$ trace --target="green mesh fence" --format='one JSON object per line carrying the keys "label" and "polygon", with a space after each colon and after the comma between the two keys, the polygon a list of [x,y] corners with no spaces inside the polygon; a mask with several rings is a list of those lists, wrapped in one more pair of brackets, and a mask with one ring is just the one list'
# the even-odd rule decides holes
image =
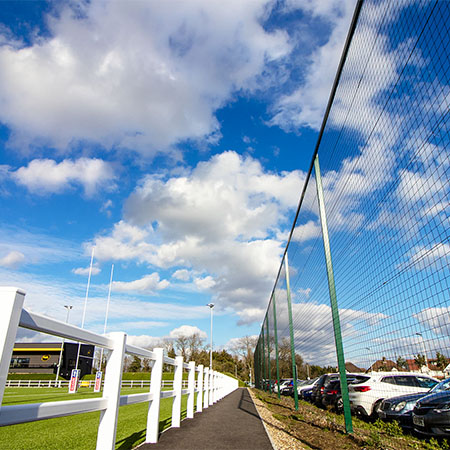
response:
{"label": "green mesh fence", "polygon": [[[321,173],[345,362],[348,372],[398,372],[441,378],[449,376],[450,351],[449,192],[450,152],[449,128],[450,74],[450,1],[365,1],[362,5],[326,121],[316,150],[320,159]],[[263,327],[269,336],[270,349],[263,355],[255,351],[255,362],[265,357],[266,372],[257,372],[257,385],[268,389],[268,364],[270,360],[270,379],[293,378],[295,365],[300,379],[338,370],[336,336],[332,318],[329,287],[315,171],[312,165],[287,248],[292,304],[293,340],[290,335],[286,280],[286,258],[284,258],[270,299]],[[290,351],[291,343],[295,349],[295,362],[293,366]]]}

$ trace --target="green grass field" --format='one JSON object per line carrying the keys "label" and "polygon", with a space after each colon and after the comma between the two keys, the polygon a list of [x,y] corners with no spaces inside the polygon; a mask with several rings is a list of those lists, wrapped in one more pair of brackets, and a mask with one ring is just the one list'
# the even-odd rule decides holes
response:
{"label": "green grass field", "polygon": [[[95,449],[100,412],[94,412],[65,417],[3,427],[0,427],[0,450],[86,450]],[[144,441],[148,408],[148,403],[139,404],[120,407],[116,439],[116,449],[124,450],[132,448]],[[101,396],[101,394],[94,394],[93,389],[80,388],[77,394],[68,394],[67,389],[47,388],[6,388],[2,405],[7,405],[93,398]],[[169,428],[171,423],[172,398],[161,400],[160,415],[160,431]],[[148,392],[148,388],[125,388],[121,390],[121,395]],[[187,396],[182,397],[182,420],[186,415]]]}

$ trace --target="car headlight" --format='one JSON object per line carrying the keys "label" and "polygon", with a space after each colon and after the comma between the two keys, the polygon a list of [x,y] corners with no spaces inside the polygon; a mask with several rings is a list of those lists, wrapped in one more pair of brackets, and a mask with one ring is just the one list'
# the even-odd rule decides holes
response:
{"label": "car headlight", "polygon": [[392,406],[391,409],[395,411],[395,412],[399,412],[404,409],[404,408],[406,405],[407,404],[406,401],[402,401],[397,404]]}

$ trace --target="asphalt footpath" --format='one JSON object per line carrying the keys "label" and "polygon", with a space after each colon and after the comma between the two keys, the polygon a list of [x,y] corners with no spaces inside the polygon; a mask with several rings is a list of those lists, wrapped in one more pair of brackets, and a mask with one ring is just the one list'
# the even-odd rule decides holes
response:
{"label": "asphalt footpath", "polygon": [[272,446],[253,402],[246,388],[240,388],[201,412],[195,414],[194,419],[186,419],[182,421],[180,428],[171,428],[161,434],[157,444],[144,444],[138,447],[139,450],[174,450],[178,449],[189,450],[273,450]]}

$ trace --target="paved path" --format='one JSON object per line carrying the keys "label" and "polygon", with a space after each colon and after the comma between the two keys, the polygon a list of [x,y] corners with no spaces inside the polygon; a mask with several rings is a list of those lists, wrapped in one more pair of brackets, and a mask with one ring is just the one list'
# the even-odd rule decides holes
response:
{"label": "paved path", "polygon": [[272,450],[272,446],[250,396],[246,388],[240,388],[200,413],[196,413],[194,419],[187,419],[181,422],[181,428],[172,428],[161,434],[159,442],[155,444],[145,444],[139,447],[139,450],[174,450],[178,449],[187,450]]}

